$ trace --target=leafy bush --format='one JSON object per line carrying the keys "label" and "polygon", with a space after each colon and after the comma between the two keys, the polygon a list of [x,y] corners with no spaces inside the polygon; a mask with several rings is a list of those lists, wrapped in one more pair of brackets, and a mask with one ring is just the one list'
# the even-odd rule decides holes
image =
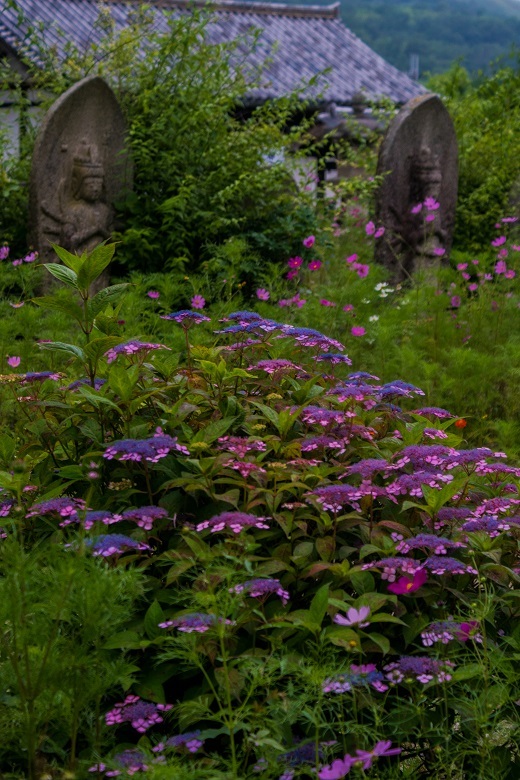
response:
{"label": "leafy bush", "polygon": [[[194,346],[191,335],[210,327],[208,317],[193,308],[164,316],[164,323],[182,336],[185,356],[179,353],[177,337],[159,344],[140,331],[130,340],[114,334],[125,289],[114,285],[91,298],[88,287],[110,260],[112,248],[102,247],[82,259],[57,249],[64,265],[47,267],[69,287],[70,296],[51,295],[38,303],[73,316],[84,336],[72,343],[45,343],[61,362],[52,373],[3,375],[1,388],[8,427],[0,440],[5,587],[17,594],[7,618],[22,627],[2,634],[0,673],[9,692],[10,717],[21,726],[0,745],[1,766],[19,776],[27,754],[31,779],[44,761],[63,766],[75,732],[83,766],[96,776],[147,771],[151,778],[309,777],[338,778],[372,769],[374,777],[460,777],[513,778],[517,775],[518,623],[517,616],[519,471],[491,449],[462,447],[463,421],[442,409],[424,407],[419,388],[399,380],[382,384],[368,373],[352,372],[341,342],[311,329],[283,324],[252,311],[230,313],[218,328],[218,346]],[[70,701],[72,673],[61,679],[54,664],[59,650],[72,655],[78,642],[78,670],[88,646],[111,684],[100,705],[98,678],[86,685],[80,714],[71,706],[43,721],[43,702]],[[30,710],[25,679],[15,669],[39,669],[44,660],[49,680],[37,708]],[[17,608],[31,592],[37,619],[29,626],[29,607]],[[101,599],[104,615],[93,625],[92,608]],[[37,606],[48,598],[53,606],[46,616]],[[63,585],[78,571],[73,591]],[[33,593],[39,575],[43,589]]]}
{"label": "leafy bush", "polygon": [[[99,73],[113,86],[129,123],[129,144],[134,164],[134,192],[119,208],[121,250],[117,258],[126,270],[171,271],[196,268],[230,238],[240,238],[248,249],[241,276],[253,280],[262,267],[296,251],[295,236],[310,231],[316,221],[309,193],[298,190],[283,157],[290,155],[297,164],[297,147],[304,139],[305,123],[293,128],[293,114],[301,115],[302,105],[295,95],[275,101],[253,111],[247,107],[247,95],[261,84],[262,75],[244,67],[244,51],[253,49],[257,43],[251,34],[228,44],[213,45],[207,39],[208,12],[193,8],[189,13],[169,16],[167,34],[158,33],[154,25],[154,11],[143,6],[120,34],[116,34],[109,10],[102,11],[98,24],[105,34],[101,44],[79,52],[69,45],[65,63],[32,32],[32,45],[38,49],[43,66],[26,63],[36,86],[56,96],[84,76]],[[25,208],[20,208],[19,178],[15,177],[14,192],[3,186],[6,199],[0,229],[6,228],[10,219],[25,227]],[[272,163],[273,156],[282,162]]]}

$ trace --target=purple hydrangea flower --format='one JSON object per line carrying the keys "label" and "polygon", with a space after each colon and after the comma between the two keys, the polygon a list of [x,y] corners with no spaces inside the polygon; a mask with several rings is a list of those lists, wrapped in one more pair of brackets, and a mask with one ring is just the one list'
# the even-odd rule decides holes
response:
{"label": "purple hydrangea flower", "polygon": [[450,680],[455,666],[451,661],[445,660],[437,660],[426,657],[408,657],[404,656],[397,661],[389,664],[384,667],[386,674],[386,679],[392,683],[397,684],[407,680],[407,678],[426,684],[432,681],[440,683],[445,682]]}
{"label": "purple hydrangea flower", "polygon": [[147,702],[134,695],[129,695],[123,702],[115,705],[105,716],[105,721],[107,725],[113,725],[128,722],[140,733],[144,733],[153,725],[163,722],[163,718],[160,713],[168,711],[172,709],[173,705],[169,704],[156,704],[151,702]]}
{"label": "purple hydrangea flower", "polygon": [[314,357],[313,359],[318,362],[327,362],[332,365],[343,364],[350,365],[353,363],[347,355],[340,353],[336,353],[328,352],[326,353],[322,353]]}
{"label": "purple hydrangea flower", "polygon": [[384,681],[384,676],[382,672],[378,671],[374,664],[367,664],[363,665],[351,665],[350,671],[325,680],[322,686],[323,693],[332,693],[341,694],[346,692],[350,692],[353,688],[362,687],[371,687],[380,692],[385,692],[388,688]]}
{"label": "purple hydrangea flower", "polygon": [[262,452],[266,450],[266,443],[260,440],[249,439],[248,437],[230,436],[223,436],[218,439],[220,450],[231,452],[240,458],[244,458],[249,451]]}
{"label": "purple hydrangea flower", "polygon": [[319,449],[327,448],[337,450],[340,454],[344,453],[349,439],[343,439],[325,435],[310,437],[301,440],[301,452],[307,452]]}
{"label": "purple hydrangea flower", "polygon": [[[111,525],[121,521],[121,515],[116,514],[103,510],[98,510],[94,511],[90,510],[84,513],[83,525],[86,530],[90,530],[97,521],[106,525]],[[65,527],[71,524],[80,522],[80,517],[75,513],[70,515],[69,515],[60,523],[60,527]]]}
{"label": "purple hydrangea flower", "polygon": [[109,557],[115,555],[119,555],[129,550],[136,550],[141,551],[150,549],[149,545],[143,543],[121,534],[107,534],[97,536],[86,540],[85,544],[91,549],[94,556]]}
{"label": "purple hydrangea flower", "polygon": [[265,598],[273,593],[279,596],[283,604],[286,605],[290,598],[290,594],[282,587],[279,579],[264,578],[257,578],[245,582],[230,589],[230,592],[239,593],[243,593],[248,596],[254,598]]}
{"label": "purple hydrangea flower", "polygon": [[448,411],[444,409],[436,407],[426,407],[411,411],[411,413],[423,416],[430,417],[435,417],[439,419],[448,419],[454,417],[454,415]]}
{"label": "purple hydrangea flower", "polygon": [[[167,739],[165,743],[161,743],[161,748],[170,747],[177,748],[184,747],[191,753],[195,753],[204,746],[204,740],[200,739],[200,730],[196,731],[190,732],[173,736]],[[158,752],[159,745],[151,750]]]}
{"label": "purple hydrangea flower", "polygon": [[194,613],[189,613],[174,619],[165,621],[158,624],[159,627],[164,629],[175,628],[184,633],[204,633],[221,622],[227,625],[233,625],[232,621],[222,618],[212,614]]}
{"label": "purple hydrangea flower", "polygon": [[146,461],[152,463],[157,463],[160,459],[165,457],[172,451],[181,453],[185,455],[189,455],[189,451],[185,446],[178,443],[177,438],[158,432],[152,438],[140,440],[132,439],[120,440],[112,442],[108,445],[103,457],[109,460],[116,458],[121,461],[127,461],[127,460],[139,462]]}
{"label": "purple hydrangea flower", "polygon": [[27,519],[34,516],[42,516],[50,514],[56,514],[64,518],[77,517],[77,512],[86,509],[85,500],[66,497],[59,497],[34,504],[26,515]]}
{"label": "purple hydrangea flower", "polygon": [[304,372],[304,369],[288,360],[284,359],[272,359],[270,360],[261,360],[256,363],[248,367],[248,371],[255,369],[260,369],[271,375],[287,371],[287,372],[291,371]]}
{"label": "purple hydrangea flower", "polygon": [[447,549],[456,548],[465,548],[467,545],[462,542],[453,541],[443,537],[438,537],[433,534],[427,534],[421,533],[414,537],[400,541],[396,547],[396,552],[407,553],[413,549],[423,549],[427,548],[432,549],[435,555],[446,555]]}
{"label": "purple hydrangea flower", "polygon": [[429,569],[432,574],[443,575],[447,575],[470,574],[477,575],[478,573],[476,569],[469,565],[467,565],[456,559],[445,556],[438,556],[432,555],[423,564],[424,568]]}
{"label": "purple hydrangea flower", "polygon": [[353,474],[360,474],[363,479],[371,479],[376,474],[386,471],[389,465],[387,460],[383,459],[372,458],[362,460],[348,467],[344,475],[342,476],[347,476]]}
{"label": "purple hydrangea flower", "polygon": [[301,413],[301,421],[311,424],[317,424],[326,427],[333,424],[339,424],[345,422],[345,413],[341,411],[328,409],[316,406],[306,406]]}
{"label": "purple hydrangea flower", "polygon": [[0,503],[0,517],[8,517],[12,508],[16,502],[12,499],[8,499]]}
{"label": "purple hydrangea flower", "polygon": [[62,378],[63,375],[61,373],[48,371],[42,372],[28,372],[25,374],[21,374],[17,375],[19,380],[23,383],[42,382],[47,380],[51,380],[56,381]]}
{"label": "purple hydrangea flower", "polygon": [[[92,387],[91,381],[87,378],[81,378],[69,384],[66,389],[73,391],[83,386],[88,387]],[[97,391],[101,389],[101,387],[105,385],[107,381],[106,379],[96,378],[94,381],[94,389]]]}
{"label": "purple hydrangea flower", "polygon": [[146,353],[154,350],[163,349],[170,350],[170,348],[160,344],[142,342],[138,340],[131,340],[115,346],[108,350],[105,354],[108,363],[113,362],[118,356],[123,354],[129,356]]}
{"label": "purple hydrangea flower", "polygon": [[520,516],[506,517],[499,518],[497,515],[485,516],[467,520],[462,526],[460,530],[466,532],[477,532],[481,531],[485,532],[492,538],[497,537],[500,533],[511,530],[511,526],[520,526]]}
{"label": "purple hydrangea flower", "polygon": [[154,521],[168,516],[167,509],[155,506],[146,506],[135,509],[128,509],[122,512],[121,517],[122,520],[127,520],[136,522],[138,526],[148,531],[152,530]]}
{"label": "purple hydrangea flower", "polygon": [[265,522],[266,518],[253,515],[237,511],[235,512],[225,512],[211,518],[198,524],[196,527],[197,532],[210,528],[212,533],[218,532],[228,528],[235,533],[239,533],[246,528],[256,527],[262,529],[268,529],[269,525]]}
{"label": "purple hydrangea flower", "polygon": [[483,642],[482,635],[478,632],[479,622],[475,621],[459,622],[450,620],[448,621],[440,621],[432,623],[428,628],[421,633],[422,644],[425,646],[432,646],[436,641],[446,645],[451,641],[456,640],[465,642],[471,639],[479,643]]}
{"label": "purple hydrangea flower", "polygon": [[408,558],[400,557],[391,557],[367,563],[362,565],[362,570],[378,569],[382,569],[382,579],[391,582],[395,581],[397,573],[402,573],[414,575],[416,571],[424,565],[417,561]]}
{"label": "purple hydrangea flower", "polygon": [[199,324],[205,321],[210,322],[210,318],[197,311],[187,310],[180,310],[180,311],[165,315],[161,315],[162,319],[175,321],[176,322],[184,327],[188,327],[192,324]]}

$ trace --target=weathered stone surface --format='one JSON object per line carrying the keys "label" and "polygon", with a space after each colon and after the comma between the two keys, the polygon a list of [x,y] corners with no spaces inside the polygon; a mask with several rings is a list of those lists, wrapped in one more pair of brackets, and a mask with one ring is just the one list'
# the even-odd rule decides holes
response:
{"label": "weathered stone surface", "polygon": [[[404,281],[416,270],[435,268],[439,263],[442,249],[446,250],[444,258],[448,255],[452,242],[458,184],[458,156],[456,135],[451,117],[439,98],[432,93],[410,100],[392,121],[385,135],[379,154],[377,173],[386,175],[378,193],[376,204],[376,220],[386,228],[385,236],[376,243],[376,259],[391,269],[395,281]],[[440,204],[439,208],[418,207],[426,201],[428,205],[436,202]]]}
{"label": "weathered stone surface", "polygon": [[88,251],[110,236],[114,220],[113,204],[131,184],[130,163],[125,151],[126,124],[118,102],[113,92],[102,78],[94,76],[82,80],[70,88],[54,103],[45,116],[37,137],[32,163],[30,187],[30,233],[32,242],[44,262],[55,261],[56,257],[49,244],[56,243],[74,252]]}

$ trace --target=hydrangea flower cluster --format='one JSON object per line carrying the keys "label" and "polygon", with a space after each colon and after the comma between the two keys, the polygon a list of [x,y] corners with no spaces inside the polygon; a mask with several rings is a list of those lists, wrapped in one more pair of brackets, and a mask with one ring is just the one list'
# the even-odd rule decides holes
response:
{"label": "hydrangea flower cluster", "polygon": [[193,324],[199,324],[206,321],[207,322],[211,321],[210,318],[197,311],[187,310],[182,310],[166,315],[161,315],[161,319],[174,321],[181,325],[185,328],[189,327]]}
{"label": "hydrangea flower cluster", "polygon": [[86,540],[85,543],[91,550],[94,556],[100,556],[105,558],[120,555],[129,550],[135,550],[139,551],[150,550],[150,546],[145,543],[136,541],[130,537],[120,534],[109,534],[105,535],[100,535]]}
{"label": "hydrangea flower cluster", "polygon": [[105,716],[105,721],[107,725],[114,725],[128,722],[140,733],[145,733],[150,727],[164,721],[161,713],[166,712],[172,709],[173,705],[169,704],[158,704],[144,701],[138,696],[132,695],[128,695],[123,702],[115,705]]}
{"label": "hydrangea flower cluster", "polygon": [[77,522],[77,513],[86,509],[85,501],[81,499],[65,497],[59,497],[34,504],[25,516],[28,518],[36,516],[57,515],[62,518],[73,518],[71,522]]}
{"label": "hydrangea flower cluster", "polygon": [[204,745],[204,740],[200,738],[201,731],[199,730],[169,737],[166,741],[160,743],[151,749],[155,753],[162,753],[167,748],[185,748],[190,753],[194,753],[201,749]]}
{"label": "hydrangea flower cluster", "polygon": [[349,773],[351,768],[356,765],[361,766],[362,770],[366,771],[371,768],[374,761],[380,758],[398,755],[402,752],[400,748],[396,747],[392,748],[392,744],[390,740],[384,740],[376,743],[371,751],[357,750],[355,756],[346,753],[343,759],[337,759],[330,765],[323,767],[318,773],[319,780],[341,780]]}
{"label": "hydrangea flower cluster", "polygon": [[140,527],[147,531],[152,530],[154,521],[167,517],[168,513],[164,508],[153,506],[146,506],[134,509],[127,509],[121,513],[121,520],[126,521],[133,521]]}
{"label": "hydrangea flower cluster", "polygon": [[189,613],[175,619],[164,621],[157,625],[162,629],[175,628],[184,633],[204,633],[218,624],[223,622],[227,625],[232,625],[232,621],[222,618],[212,614],[196,613]]}
{"label": "hydrangea flower cluster", "polygon": [[235,586],[229,592],[242,593],[252,598],[257,598],[264,599],[273,593],[279,596],[283,604],[286,605],[290,598],[290,594],[281,585],[279,579],[264,578],[256,578]]}
{"label": "hydrangea flower cluster", "polygon": [[421,638],[423,646],[431,646],[435,643],[447,644],[452,641],[456,640],[463,643],[471,639],[479,643],[483,642],[482,636],[479,632],[479,622],[474,620],[462,622],[449,620],[447,621],[440,621],[432,623],[428,628],[421,633]]}
{"label": "hydrangea flower cluster", "polygon": [[340,694],[351,691],[352,689],[360,687],[371,687],[380,692],[388,691],[388,686],[384,681],[384,674],[378,670],[374,664],[366,664],[362,665],[350,665],[350,671],[325,680],[322,686],[323,693],[333,693]]}
{"label": "hydrangea flower cluster", "polygon": [[402,682],[417,681],[426,684],[433,681],[439,683],[447,682],[451,679],[453,670],[455,667],[454,663],[448,660],[436,660],[428,657],[408,656],[403,656],[398,661],[390,663],[384,667],[386,678],[391,684],[398,684]]}
{"label": "hydrangea flower cluster", "polygon": [[197,532],[211,528],[211,533],[215,533],[223,530],[228,527],[233,533],[238,534],[244,529],[254,527],[262,529],[268,529],[269,525],[264,521],[268,518],[253,515],[242,512],[224,512],[196,525]]}
{"label": "hydrangea flower cluster", "polygon": [[131,340],[115,346],[106,352],[105,355],[109,364],[116,360],[119,355],[125,355],[131,357],[135,355],[145,355],[154,350],[164,349],[169,350],[170,348],[164,345],[138,341],[140,340]]}
{"label": "hydrangea flower cluster", "polygon": [[249,452],[262,452],[266,450],[266,444],[262,440],[236,436],[224,436],[218,438],[219,448],[220,450],[231,452],[240,458],[244,458]]}
{"label": "hydrangea flower cluster", "polygon": [[189,450],[183,445],[179,444],[177,438],[158,432],[152,438],[140,440],[132,439],[118,440],[110,443],[102,456],[108,460],[117,459],[121,461],[128,461],[157,463],[160,459],[165,457],[171,452],[178,452],[185,455],[189,455]]}

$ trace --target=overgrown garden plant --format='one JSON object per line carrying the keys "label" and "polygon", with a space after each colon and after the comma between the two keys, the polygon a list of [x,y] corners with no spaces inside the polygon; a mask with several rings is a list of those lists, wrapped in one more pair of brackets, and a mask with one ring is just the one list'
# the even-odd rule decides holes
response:
{"label": "overgrown garden plant", "polygon": [[[382,384],[375,375],[353,371],[341,343],[315,330],[285,324],[248,310],[231,313],[219,324],[193,308],[163,315],[163,321],[186,335],[182,353],[139,332],[114,335],[123,288],[109,288],[90,298],[89,287],[110,259],[112,249],[103,247],[80,258],[57,249],[64,265],[47,267],[70,288],[66,299],[57,292],[38,302],[54,309],[74,306],[81,336],[75,343],[47,343],[60,362],[53,372],[2,375],[1,383],[9,429],[2,434],[2,635],[0,673],[7,693],[4,708],[13,725],[0,745],[0,762],[5,775],[35,778],[68,764],[75,777],[146,774],[152,778],[334,778],[357,777],[515,778],[518,773],[518,602],[519,470],[490,448],[465,449],[456,417],[444,409],[421,406],[421,390],[399,379]],[[190,334],[206,327],[216,346],[196,347]]]}

